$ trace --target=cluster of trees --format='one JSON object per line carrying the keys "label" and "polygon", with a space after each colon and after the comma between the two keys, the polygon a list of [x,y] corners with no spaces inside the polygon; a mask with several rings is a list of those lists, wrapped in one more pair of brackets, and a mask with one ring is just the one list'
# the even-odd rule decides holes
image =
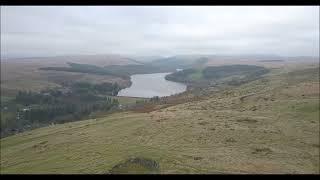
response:
{"label": "cluster of trees", "polygon": [[77,93],[85,93],[100,94],[107,95],[116,96],[121,89],[121,87],[116,83],[107,83],[107,82],[100,84],[93,84],[86,82],[79,82],[75,83],[71,86],[72,90],[76,92]]}
{"label": "cluster of trees", "polygon": [[147,99],[136,100],[135,105],[135,107],[137,107],[141,105],[146,105],[147,104],[160,102],[161,98],[160,100],[160,97],[156,96],[152,97],[151,98],[147,100]]}
{"label": "cluster of trees", "polygon": [[33,104],[55,104],[57,103],[57,99],[54,98],[57,97],[57,94],[47,95],[44,93],[37,93],[29,91],[19,91],[15,98],[15,101],[19,104],[21,104],[27,106]]}
{"label": "cluster of trees", "polygon": [[151,98],[150,97],[149,102],[159,102],[160,100],[161,99],[157,96],[155,96]]}
{"label": "cluster of trees", "polygon": [[39,68],[42,70],[67,71],[65,72],[76,72],[92,74],[105,75],[111,75],[119,77],[126,79],[130,78],[130,75],[137,74],[154,73],[167,72],[169,68],[164,68],[150,64],[130,65],[132,64],[126,65],[112,65],[104,67],[101,67],[89,64],[69,63],[68,63],[70,67],[49,67]]}
{"label": "cluster of trees", "polygon": [[[269,72],[269,70],[265,68],[260,66],[250,65],[226,65],[224,66],[210,66],[205,68],[201,71],[202,75],[200,79],[194,80],[192,79],[191,75],[197,71],[196,69],[187,69],[170,74],[165,77],[168,80],[185,83],[195,87],[200,86],[206,86],[211,84],[224,83],[230,85],[238,85],[255,80],[259,78],[263,75]],[[226,78],[232,79],[230,80],[224,78]]]}
{"label": "cluster of trees", "polygon": [[104,110],[105,111],[109,110],[113,107],[118,105],[118,101],[116,99],[106,98],[106,101],[100,101],[88,104],[77,104],[69,103],[65,104],[49,105],[37,106],[33,106],[26,108],[20,109],[18,112],[20,120],[21,119],[28,122],[33,123],[48,124],[53,122],[57,123],[70,121],[75,120],[88,115],[92,112],[100,110]]}
{"label": "cluster of trees", "polygon": [[[22,91],[18,92],[15,98],[11,103],[9,109],[1,113],[6,114],[5,119],[1,118],[1,136],[9,135],[26,129],[26,127],[36,127],[46,125],[53,123],[60,123],[78,120],[85,118],[93,112],[98,111],[107,111],[113,108],[118,108],[119,104],[117,99],[93,93],[94,90],[100,92],[105,90],[112,94],[116,94],[119,87],[115,84],[102,84],[98,85],[84,84],[76,84],[77,87],[89,87],[93,89],[79,93],[74,87],[71,91],[63,91],[56,89],[47,90],[39,92]],[[1,110],[3,111],[3,105]]]}
{"label": "cluster of trees", "polygon": [[130,65],[116,65],[106,66],[105,68],[114,73],[117,73],[128,76],[135,74],[141,74],[156,73],[167,72],[167,70],[160,67],[154,66],[152,64],[148,64],[134,65],[128,64]]}
{"label": "cluster of trees", "polygon": [[52,70],[57,71],[76,72],[92,74],[105,75],[110,75],[117,76],[125,78],[129,78],[127,75],[121,74],[117,72],[112,72],[109,70],[103,67],[101,67],[89,64],[70,63],[68,63],[70,67],[50,67],[38,68],[41,70]]}
{"label": "cluster of trees", "polygon": [[188,83],[192,81],[189,77],[189,75],[190,75],[196,72],[196,70],[194,69],[183,69],[185,70],[175,72],[171,74],[166,75],[165,78],[167,80],[179,82],[186,83]]}

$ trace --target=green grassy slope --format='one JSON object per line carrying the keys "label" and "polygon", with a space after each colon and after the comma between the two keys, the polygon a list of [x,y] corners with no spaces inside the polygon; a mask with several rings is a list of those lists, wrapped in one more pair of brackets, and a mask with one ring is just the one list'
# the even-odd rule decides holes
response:
{"label": "green grassy slope", "polygon": [[273,72],[264,78],[236,87],[213,93],[204,100],[193,102],[189,102],[146,113],[125,112],[112,114],[101,118],[63,124],[42,128],[1,139],[1,173],[107,173],[115,166],[133,157],[138,157],[155,160],[159,165],[159,173],[319,173],[319,68],[313,68],[286,73]]}

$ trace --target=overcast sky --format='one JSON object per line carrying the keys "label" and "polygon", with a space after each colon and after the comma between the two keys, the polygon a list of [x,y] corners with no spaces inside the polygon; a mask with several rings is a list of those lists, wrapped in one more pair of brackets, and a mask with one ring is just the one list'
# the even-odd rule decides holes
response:
{"label": "overcast sky", "polygon": [[145,55],[205,54],[274,54],[286,56],[319,56],[319,7],[315,6],[304,7],[300,6],[277,7],[271,6],[250,7],[240,6],[229,7],[217,6],[191,7],[193,6],[178,7],[142,6],[138,7],[130,6],[124,7],[108,6],[83,6],[67,7],[59,6],[43,7],[39,6],[35,7],[7,7],[1,6],[1,57],[35,56],[51,56],[73,54],[122,54]]}

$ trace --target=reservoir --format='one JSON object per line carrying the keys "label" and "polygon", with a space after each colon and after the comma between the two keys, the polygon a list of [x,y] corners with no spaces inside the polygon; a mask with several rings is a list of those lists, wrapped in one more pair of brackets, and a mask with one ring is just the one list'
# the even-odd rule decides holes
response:
{"label": "reservoir", "polygon": [[118,96],[138,97],[142,97],[149,98],[155,96],[163,97],[164,96],[168,96],[186,91],[186,87],[187,88],[185,84],[169,81],[165,79],[165,76],[171,73],[156,73],[152,74],[140,74],[132,75],[131,78],[132,84],[130,87],[123,89],[119,91]]}

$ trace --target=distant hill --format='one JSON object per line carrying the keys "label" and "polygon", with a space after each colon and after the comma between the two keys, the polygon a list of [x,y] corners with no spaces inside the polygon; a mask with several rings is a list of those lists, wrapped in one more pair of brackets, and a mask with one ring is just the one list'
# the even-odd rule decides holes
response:
{"label": "distant hill", "polygon": [[142,64],[134,59],[119,55],[108,54],[106,55],[75,55],[65,56],[45,57],[39,57],[21,58],[9,59],[5,59],[2,61],[9,62],[26,62],[33,63],[48,64],[51,66],[52,64],[67,65],[67,62],[71,62],[85,64],[90,64],[99,66],[118,65],[138,64]]}
{"label": "distant hill", "polygon": [[285,60],[261,60],[258,62],[283,62]]}
{"label": "distant hill", "polygon": [[126,55],[126,57],[129,57],[136,60],[140,62],[147,63],[145,62],[149,62],[160,59],[164,59],[166,57],[162,56],[140,56]]}
{"label": "distant hill", "polygon": [[177,68],[181,69],[190,68],[196,66],[202,65],[207,63],[208,59],[206,56],[196,55],[180,55],[178,56],[174,56],[166,58],[158,59],[149,63],[152,64],[154,66],[166,67],[170,69],[177,69]]}
{"label": "distant hill", "polygon": [[129,80],[117,77],[108,72],[91,74],[83,73],[80,71],[44,71],[39,69],[48,67],[69,68],[68,62],[71,62],[81,64],[88,64],[102,68],[109,65],[139,65],[141,62],[119,55],[80,55],[78,56],[67,56],[45,57],[18,58],[12,59],[1,59],[1,94],[7,96],[14,96],[17,92],[17,90],[21,89],[35,91],[39,91],[43,89],[60,86],[60,83],[65,81],[72,82],[78,81],[103,82],[116,82],[124,86],[129,86]]}

